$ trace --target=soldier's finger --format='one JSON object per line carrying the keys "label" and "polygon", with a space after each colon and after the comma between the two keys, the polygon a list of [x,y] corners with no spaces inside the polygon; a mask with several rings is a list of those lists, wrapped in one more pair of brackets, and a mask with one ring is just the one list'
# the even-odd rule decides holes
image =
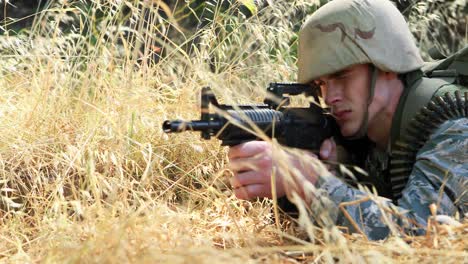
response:
{"label": "soldier's finger", "polygon": [[268,151],[268,147],[269,147],[268,143],[263,141],[250,141],[236,146],[230,147],[228,154],[228,157],[230,160],[238,158],[242,158],[251,157],[259,154],[260,153]]}
{"label": "soldier's finger", "polygon": [[324,140],[320,148],[320,155],[321,159],[326,160],[328,159],[331,153],[332,147],[332,145],[330,139],[325,139],[327,140]]}
{"label": "soldier's finger", "polygon": [[238,158],[233,160],[229,163],[228,168],[229,169],[234,172],[237,173],[249,171],[257,171],[259,167],[259,166],[256,159],[248,158]]}
{"label": "soldier's finger", "polygon": [[266,176],[256,171],[249,171],[241,173],[240,173],[231,178],[230,179],[231,186],[234,188],[238,188],[244,186],[255,184],[265,184],[270,180],[266,178]]}
{"label": "soldier's finger", "polygon": [[258,198],[263,197],[271,198],[271,187],[263,184],[253,184],[234,189],[235,196],[240,199],[249,200],[254,198]]}
{"label": "soldier's finger", "polygon": [[328,139],[326,139],[322,144],[320,150],[320,155],[321,159],[326,160],[333,159],[334,156],[336,156],[336,144],[332,138]]}
{"label": "soldier's finger", "polygon": [[330,140],[331,147],[329,155],[328,160],[335,161],[337,161],[337,146],[335,141],[332,137]]}

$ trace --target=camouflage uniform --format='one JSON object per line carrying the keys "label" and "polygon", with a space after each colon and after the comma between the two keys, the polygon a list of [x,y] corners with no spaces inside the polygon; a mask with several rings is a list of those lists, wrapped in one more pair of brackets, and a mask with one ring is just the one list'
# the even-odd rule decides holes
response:
{"label": "camouflage uniform", "polygon": [[[397,211],[404,215],[399,219],[394,219],[407,229],[411,229],[417,234],[423,234],[423,229],[427,224],[427,220],[430,215],[429,205],[437,203],[437,214],[454,215],[458,212],[463,216],[467,212],[468,196],[466,192],[468,180],[468,132],[468,119],[462,118],[460,119],[447,121],[433,134],[428,142],[419,151],[408,182],[402,193],[402,197],[398,201]],[[336,177],[328,177],[322,179],[317,187],[327,198],[335,203],[337,207],[327,207],[327,210],[336,210],[329,213],[337,225],[348,227],[352,231],[356,231],[351,222],[337,208],[340,203],[355,201],[368,196],[368,194],[346,184]],[[345,207],[352,219],[369,238],[374,240],[386,238],[390,231],[387,225],[383,220],[381,211],[375,201],[366,201],[359,204]],[[413,220],[418,224],[404,224],[405,217]],[[391,202],[387,201],[386,204],[390,206]],[[378,175],[369,175],[370,178]]]}
{"label": "camouflage uniform", "polygon": [[[458,212],[462,217],[467,211],[467,206],[468,148],[468,118],[459,118],[444,122],[431,133],[424,145],[418,150],[407,182],[398,200],[394,201],[378,198],[346,206],[347,217],[337,208],[341,203],[356,201],[370,195],[357,188],[349,186],[336,176],[322,177],[316,186],[320,193],[311,208],[318,208],[317,204],[332,202],[337,206],[328,206],[324,208],[337,225],[348,227],[352,231],[356,231],[356,226],[372,240],[386,238],[392,228],[387,223],[397,223],[402,231],[423,234],[430,213],[429,205],[437,204],[437,214],[454,215]],[[315,12],[306,22],[301,30],[299,38],[299,83],[309,83],[321,76],[333,73],[356,64],[371,64],[380,70],[398,73],[403,75],[418,71],[422,68],[423,63],[404,18],[391,2],[386,0],[336,0],[328,3]],[[379,179],[385,175],[390,154],[372,149],[373,156],[382,157],[381,168],[369,170],[369,178]],[[395,213],[386,214],[381,209],[383,204],[392,207]],[[375,83],[371,81],[369,100],[369,105],[372,100]],[[367,131],[367,123],[363,123],[360,130],[360,136]],[[393,126],[397,125],[394,118]]]}

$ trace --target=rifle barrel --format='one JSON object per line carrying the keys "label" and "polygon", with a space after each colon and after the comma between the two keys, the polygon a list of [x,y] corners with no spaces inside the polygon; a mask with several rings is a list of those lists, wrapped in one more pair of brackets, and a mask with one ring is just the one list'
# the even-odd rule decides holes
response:
{"label": "rifle barrel", "polygon": [[195,120],[191,121],[175,120],[166,120],[163,124],[163,131],[166,133],[178,133],[186,131],[201,131],[213,129],[218,129],[222,127],[224,125],[220,122],[215,120],[209,121]]}

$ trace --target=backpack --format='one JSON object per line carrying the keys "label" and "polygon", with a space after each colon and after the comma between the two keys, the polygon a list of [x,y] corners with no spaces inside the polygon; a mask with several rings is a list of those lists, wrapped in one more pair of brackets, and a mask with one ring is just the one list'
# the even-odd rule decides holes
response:
{"label": "backpack", "polygon": [[460,85],[464,86],[468,86],[468,45],[457,52],[450,56],[446,57],[435,48],[429,49],[429,56],[438,61],[432,62],[427,62],[422,68],[424,75],[429,78],[454,78],[453,82]]}

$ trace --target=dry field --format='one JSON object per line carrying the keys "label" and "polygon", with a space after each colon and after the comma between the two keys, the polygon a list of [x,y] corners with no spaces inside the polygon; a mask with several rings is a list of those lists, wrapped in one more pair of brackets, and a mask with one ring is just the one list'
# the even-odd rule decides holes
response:
{"label": "dry field", "polygon": [[[135,1],[96,1],[87,10],[79,9],[66,1],[59,1],[38,14],[32,28],[18,35],[0,37],[0,262],[7,263],[314,263],[468,263],[468,222],[444,225],[433,222],[425,237],[394,236],[385,241],[372,242],[330,224],[325,228],[314,227],[305,216],[297,221],[279,215],[271,201],[239,201],[233,195],[228,183],[230,172],[226,170],[226,149],[215,140],[203,141],[197,133],[165,135],[160,126],[165,119],[199,119],[199,93],[202,86],[210,86],[224,103],[261,103],[267,83],[274,81],[290,81],[295,79],[294,26],[300,25],[300,18],[295,22],[289,17],[312,10],[315,1],[277,1],[249,18],[213,7],[212,19],[202,28],[186,29],[180,14],[158,0],[142,9]],[[417,15],[432,19],[427,8],[410,18],[414,32],[426,32],[428,24]],[[119,9],[123,4],[133,8],[129,24],[119,24]],[[80,26],[67,33],[62,26],[74,13]],[[423,48],[427,45],[426,35],[421,33],[417,39]],[[278,155],[287,150],[277,147]]]}

